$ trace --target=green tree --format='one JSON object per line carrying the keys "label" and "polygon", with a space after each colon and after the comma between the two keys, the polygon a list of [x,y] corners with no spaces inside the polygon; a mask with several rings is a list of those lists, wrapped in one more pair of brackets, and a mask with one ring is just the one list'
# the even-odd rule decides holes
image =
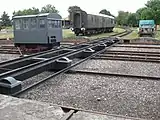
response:
{"label": "green tree", "polygon": [[78,6],[70,6],[68,9],[68,11],[69,13],[76,10],[80,10],[82,9]]}
{"label": "green tree", "polygon": [[32,15],[40,13],[38,8],[33,7],[31,8],[22,10],[16,11],[13,12],[13,16],[17,16],[26,15]]}
{"label": "green tree", "polygon": [[2,28],[2,20],[0,18],[0,32]]}
{"label": "green tree", "polygon": [[128,25],[128,20],[129,12],[122,11],[118,11],[118,16],[116,18],[117,24],[120,25]]}
{"label": "green tree", "polygon": [[103,9],[98,13],[111,16],[116,17],[110,13],[111,12],[105,9]]}
{"label": "green tree", "polygon": [[137,16],[137,20],[143,19],[141,17],[143,11],[147,9],[148,8],[144,7],[139,9],[136,11]]}
{"label": "green tree", "polygon": [[131,27],[136,27],[138,25],[137,14],[135,13],[130,13],[128,16],[127,21],[128,25],[133,26]]}
{"label": "green tree", "polygon": [[143,8],[138,9],[136,13],[137,13],[138,19],[138,20],[143,19],[154,19],[156,23],[156,24],[160,24],[160,0],[149,0],[145,5],[145,7]]}
{"label": "green tree", "polygon": [[11,26],[11,21],[7,13],[4,11],[1,17],[1,22],[2,26],[6,26],[4,27],[8,26]]}
{"label": "green tree", "polygon": [[110,11],[105,10],[107,9],[103,9],[99,12],[100,14],[111,15]]}
{"label": "green tree", "polygon": [[145,20],[154,19],[154,11],[152,9],[148,8],[147,8],[143,10],[141,14],[141,19]]}
{"label": "green tree", "polygon": [[42,13],[58,13],[59,12],[53,5],[49,4],[45,5],[47,6],[42,7],[41,12]]}
{"label": "green tree", "polygon": [[[146,7],[151,9],[151,12],[153,12],[152,16],[153,16],[153,18],[151,18],[155,20],[157,24],[160,24],[160,0],[150,0],[145,4],[146,6]],[[155,15],[153,15],[153,14],[154,14]]]}

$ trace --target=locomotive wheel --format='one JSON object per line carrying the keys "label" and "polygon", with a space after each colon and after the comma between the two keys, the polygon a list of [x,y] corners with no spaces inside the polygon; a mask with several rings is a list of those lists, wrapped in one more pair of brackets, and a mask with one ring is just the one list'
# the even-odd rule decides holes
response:
{"label": "locomotive wheel", "polygon": [[76,33],[76,36],[79,36],[79,33]]}
{"label": "locomotive wheel", "polygon": [[87,35],[85,34],[87,33],[82,33],[83,36]]}

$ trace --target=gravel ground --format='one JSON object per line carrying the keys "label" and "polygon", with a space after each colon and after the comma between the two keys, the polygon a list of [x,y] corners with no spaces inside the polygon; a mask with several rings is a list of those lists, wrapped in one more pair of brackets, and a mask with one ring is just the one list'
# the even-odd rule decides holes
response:
{"label": "gravel ground", "polygon": [[145,44],[147,45],[143,44],[118,44],[115,46],[136,46],[149,47],[160,47],[160,45],[149,45]]}
{"label": "gravel ground", "polygon": [[133,51],[146,52],[160,52],[160,49],[156,49],[142,48],[134,48],[120,47],[113,47],[108,50],[113,50],[117,51],[115,50],[120,51]]}
{"label": "gravel ground", "polygon": [[102,55],[99,55],[103,57],[104,56],[105,58],[105,56],[109,57],[107,56],[111,57],[109,56],[114,57],[124,57],[129,58],[127,57],[131,58],[134,57],[146,59],[150,59],[149,58],[157,60],[157,59],[160,60],[160,56],[156,57],[158,56],[154,57],[156,56],[147,56],[141,55],[143,56],[137,55],[133,55],[129,54],[131,55],[127,54],[129,55],[118,54],[114,53],[116,54],[108,54],[106,53]]}
{"label": "gravel ground", "polygon": [[35,76],[25,80],[26,81],[23,81],[22,89],[23,89],[30,86],[31,85],[43,79],[44,79],[49,76],[53,74],[54,74],[54,72],[50,72],[46,71],[44,72],[39,74]]}
{"label": "gravel ground", "polygon": [[101,72],[112,73],[130,74],[136,75],[149,76],[159,76],[160,78],[159,72],[160,68],[160,64],[155,63],[143,62],[145,63],[141,62],[124,61],[105,60],[89,60],[73,68],[73,70],[85,70]]}
{"label": "gravel ground", "polygon": [[102,112],[107,112],[111,114],[116,114],[147,119],[152,120],[160,120],[160,81],[153,81],[145,79],[145,80],[141,79],[137,79],[121,77],[101,76],[96,75],[74,74],[63,74],[48,81],[34,89],[20,96],[22,98],[26,98],[56,104],[75,107],[83,109],[92,110]]}
{"label": "gravel ground", "polygon": [[17,54],[0,54],[0,62],[11,60],[19,57],[19,55]]}

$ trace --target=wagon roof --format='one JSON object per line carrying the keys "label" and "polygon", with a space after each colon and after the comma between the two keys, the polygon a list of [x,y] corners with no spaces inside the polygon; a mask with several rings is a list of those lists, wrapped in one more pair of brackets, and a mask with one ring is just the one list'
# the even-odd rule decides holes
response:
{"label": "wagon roof", "polygon": [[49,16],[50,15],[54,16],[56,18],[61,18],[61,16],[59,14],[55,13],[39,13],[41,14],[32,15],[28,15],[18,16],[14,16],[13,19],[20,18],[24,18],[37,17]]}
{"label": "wagon roof", "polygon": [[113,19],[116,19],[112,16],[101,14],[93,13],[89,13],[92,15],[101,16],[101,17],[105,17]]}

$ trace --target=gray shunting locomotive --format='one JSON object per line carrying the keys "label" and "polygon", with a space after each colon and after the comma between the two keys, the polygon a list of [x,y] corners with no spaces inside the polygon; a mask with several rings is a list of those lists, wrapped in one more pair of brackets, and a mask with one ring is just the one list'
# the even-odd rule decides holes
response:
{"label": "gray shunting locomotive", "polygon": [[84,11],[80,9],[75,10],[71,11],[69,17],[70,15],[71,25],[72,23],[72,28],[71,28],[78,37],[79,34],[86,35],[98,33],[112,32],[115,25],[115,18],[111,16],[99,14],[88,14]]}
{"label": "gray shunting locomotive", "polygon": [[16,47],[21,47],[19,48],[23,50],[30,49],[35,49],[39,50],[44,49],[50,49],[55,46],[59,46],[62,39],[62,23],[61,19],[62,19],[60,15],[56,13],[44,13],[42,14],[33,15],[17,16],[13,17],[14,35],[14,43]]}

